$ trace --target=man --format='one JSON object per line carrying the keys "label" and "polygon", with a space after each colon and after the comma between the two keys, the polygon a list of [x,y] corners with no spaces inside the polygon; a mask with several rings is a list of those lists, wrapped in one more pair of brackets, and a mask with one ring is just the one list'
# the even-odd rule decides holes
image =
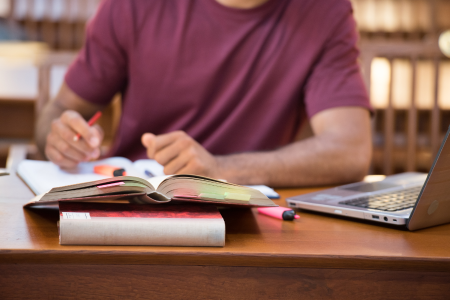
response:
{"label": "man", "polygon": [[[360,180],[367,171],[371,156],[371,146],[369,104],[357,62],[358,51],[355,46],[357,36],[350,3],[344,0],[105,0],[88,26],[86,44],[66,75],[65,82],[55,100],[48,104],[39,119],[37,129],[38,144],[49,159],[64,168],[71,168],[80,162],[98,158],[102,134],[97,127],[89,127],[85,120],[107,105],[115,93],[121,91],[123,98],[122,117],[115,143],[110,154],[128,157],[133,160],[148,157],[162,163],[166,174],[190,173],[225,179],[239,184],[266,184],[272,186],[296,186],[339,183]],[[301,141],[294,141],[297,129],[308,116],[315,136]],[[83,139],[72,141],[75,133],[80,133]]]}

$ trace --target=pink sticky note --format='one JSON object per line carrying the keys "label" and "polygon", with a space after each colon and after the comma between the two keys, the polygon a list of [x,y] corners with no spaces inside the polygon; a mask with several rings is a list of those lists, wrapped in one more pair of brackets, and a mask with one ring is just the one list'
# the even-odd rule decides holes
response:
{"label": "pink sticky note", "polygon": [[124,182],[117,182],[113,183],[107,184],[97,186],[97,188],[103,188],[117,186],[125,184]]}

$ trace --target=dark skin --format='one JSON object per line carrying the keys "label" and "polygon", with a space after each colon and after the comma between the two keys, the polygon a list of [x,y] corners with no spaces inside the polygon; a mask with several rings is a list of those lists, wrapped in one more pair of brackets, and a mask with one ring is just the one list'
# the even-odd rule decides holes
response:
{"label": "dark skin", "polygon": [[249,9],[263,4],[269,0],[215,0],[219,3],[225,6],[241,9]]}
{"label": "dark skin", "polygon": [[[313,116],[310,121],[314,136],[305,140],[294,142],[277,150],[262,152],[252,152],[222,156],[213,155],[183,131],[179,131],[158,135],[146,132],[142,137],[142,143],[147,149],[147,156],[163,165],[166,174],[176,174],[189,173],[224,179],[239,184],[264,184],[272,186],[304,186],[334,184],[361,180],[368,170],[371,157],[371,132],[369,112],[365,108],[355,107],[342,107],[325,110]],[[100,146],[103,136],[101,129],[97,126],[90,127],[85,120],[90,118],[95,112],[104,108],[86,101],[77,95],[64,84],[56,98],[45,107],[38,121],[36,135],[39,148],[43,151],[49,160],[64,168],[73,168],[80,162],[98,158],[100,154]],[[82,138],[78,141],[73,140],[75,133],[80,133]]]}

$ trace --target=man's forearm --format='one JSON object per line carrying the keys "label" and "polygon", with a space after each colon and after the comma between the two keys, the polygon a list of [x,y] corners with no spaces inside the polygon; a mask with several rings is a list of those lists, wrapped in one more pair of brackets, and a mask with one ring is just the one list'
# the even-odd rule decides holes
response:
{"label": "man's forearm", "polygon": [[357,107],[344,107],[326,110],[315,115],[311,120],[311,126],[316,136],[303,140],[295,142],[277,150],[269,152],[249,153],[217,157],[222,176],[233,182],[244,184],[266,184],[272,186],[303,186],[337,184],[361,180],[368,170],[370,164],[372,146],[371,141],[370,116],[367,110]]}
{"label": "man's forearm", "polygon": [[49,132],[50,132],[51,126],[52,121],[60,116],[66,108],[61,106],[56,103],[52,102],[47,104],[39,115],[36,125],[35,130],[35,135],[36,143],[40,152],[44,154],[45,152],[46,139]]}
{"label": "man's forearm", "polygon": [[371,146],[358,144],[350,145],[338,142],[326,136],[322,137],[314,137],[288,145],[276,151],[247,153],[225,156],[217,156],[222,173],[226,179],[232,182],[244,184],[265,184],[276,187],[303,186],[321,185],[343,183],[361,180],[366,173],[370,164],[371,152]]}

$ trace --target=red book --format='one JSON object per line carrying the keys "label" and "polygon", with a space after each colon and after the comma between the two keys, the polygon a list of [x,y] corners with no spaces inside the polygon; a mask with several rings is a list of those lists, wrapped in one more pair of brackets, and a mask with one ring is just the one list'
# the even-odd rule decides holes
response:
{"label": "red book", "polygon": [[221,215],[215,206],[209,205],[181,204],[149,205],[104,203],[72,202],[59,202],[60,218],[59,225],[60,245],[154,245],[177,246],[224,246],[225,240],[225,224]]}

